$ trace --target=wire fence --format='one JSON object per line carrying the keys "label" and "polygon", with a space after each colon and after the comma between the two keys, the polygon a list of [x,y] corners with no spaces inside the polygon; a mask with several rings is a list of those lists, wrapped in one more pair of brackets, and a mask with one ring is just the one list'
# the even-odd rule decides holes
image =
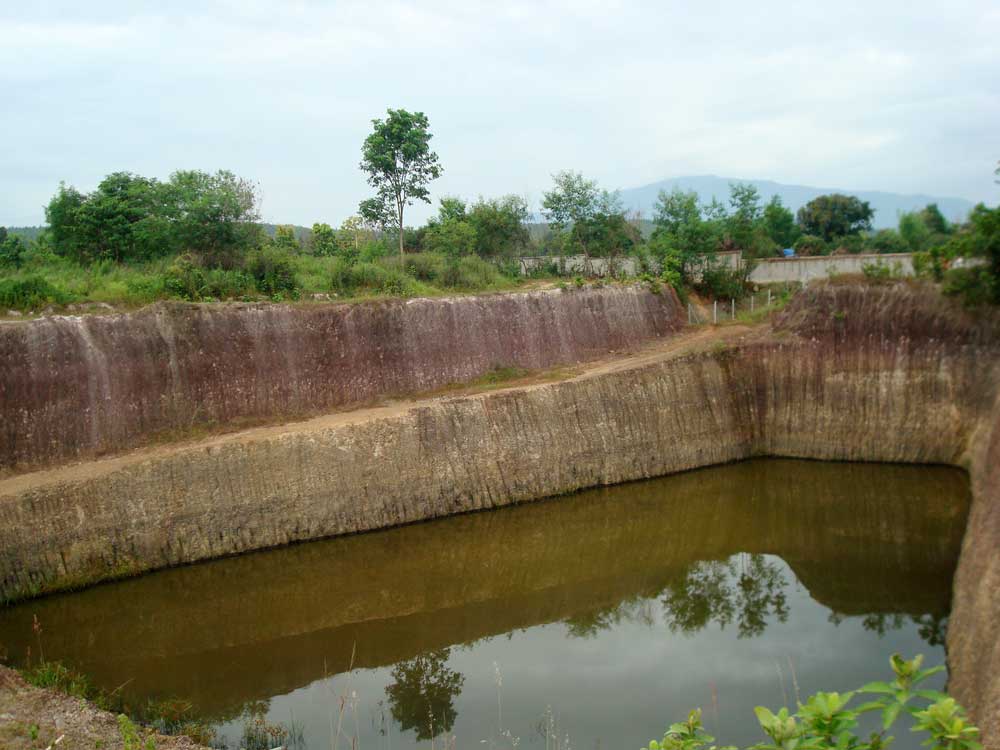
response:
{"label": "wire fence", "polygon": [[690,302],[687,304],[688,318],[688,323],[693,325],[710,324],[717,324],[734,320],[743,315],[747,314],[751,315],[776,307],[786,299],[787,295],[784,289],[777,290],[770,288],[758,290],[739,299],[714,299],[702,305],[697,305]]}

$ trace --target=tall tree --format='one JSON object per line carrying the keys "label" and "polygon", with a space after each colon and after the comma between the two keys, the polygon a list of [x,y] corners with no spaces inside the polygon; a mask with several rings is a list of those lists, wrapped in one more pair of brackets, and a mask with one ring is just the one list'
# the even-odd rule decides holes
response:
{"label": "tall tree", "polygon": [[550,223],[572,243],[578,247],[588,259],[594,249],[604,255],[611,245],[605,247],[602,243],[602,237],[611,237],[613,233],[605,232],[607,226],[620,224],[614,217],[618,215],[624,222],[624,212],[618,194],[599,189],[595,181],[584,178],[582,174],[570,171],[563,171],[553,175],[554,187],[543,195],[543,214]]}
{"label": "tall tree", "polygon": [[817,197],[798,210],[797,221],[804,234],[821,236],[826,242],[831,240],[871,229],[874,211],[867,202],[861,200],[856,197],[839,194],[831,194]]}
{"label": "tall tree", "polygon": [[768,236],[781,248],[791,248],[801,234],[795,223],[795,217],[791,210],[784,206],[779,195],[774,195],[766,205],[763,212],[763,225]]}
{"label": "tall tree", "polygon": [[427,116],[420,112],[412,113],[405,110],[388,109],[386,120],[374,119],[372,133],[364,140],[360,168],[367,174],[369,184],[376,189],[376,197],[361,203],[361,214],[367,219],[379,218],[383,220],[391,213],[396,219],[400,257],[404,256],[404,208],[415,200],[430,202],[428,184],[442,173],[437,154],[430,150],[431,136]]}

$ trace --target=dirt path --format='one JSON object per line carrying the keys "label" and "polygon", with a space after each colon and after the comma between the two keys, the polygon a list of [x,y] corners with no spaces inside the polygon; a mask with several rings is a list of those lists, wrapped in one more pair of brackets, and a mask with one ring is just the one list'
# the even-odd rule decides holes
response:
{"label": "dirt path", "polygon": [[292,432],[299,433],[323,430],[344,425],[398,416],[416,407],[457,398],[484,397],[489,394],[503,391],[536,389],[554,382],[584,379],[643,366],[698,350],[717,342],[729,342],[743,337],[760,326],[730,325],[715,327],[696,327],[628,353],[612,353],[599,360],[530,373],[524,377],[495,386],[458,386],[421,397],[388,401],[380,405],[330,413],[304,420],[252,428],[199,439],[146,447],[128,453],[31,472],[0,480],[0,497],[17,495],[33,488],[57,482],[77,482],[102,476],[134,464],[189,450],[202,450],[231,443],[264,440]]}

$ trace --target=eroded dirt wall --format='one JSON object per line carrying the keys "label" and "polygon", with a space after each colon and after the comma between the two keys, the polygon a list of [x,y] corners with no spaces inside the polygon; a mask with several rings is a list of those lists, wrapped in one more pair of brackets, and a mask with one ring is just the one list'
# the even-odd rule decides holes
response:
{"label": "eroded dirt wall", "polygon": [[456,298],[306,306],[158,304],[135,313],[108,316],[54,317],[0,325],[0,470],[21,469],[126,449],[165,431],[183,432],[204,424],[227,424],[313,414],[386,396],[423,391],[476,378],[496,367],[543,368],[593,359],[613,351],[629,350],[679,329],[685,319],[673,290],[656,295],[639,285]]}

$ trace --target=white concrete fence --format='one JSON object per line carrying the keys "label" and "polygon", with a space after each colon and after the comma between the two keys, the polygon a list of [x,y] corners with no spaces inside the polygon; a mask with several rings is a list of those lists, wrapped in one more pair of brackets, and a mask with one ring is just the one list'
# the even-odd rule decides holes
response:
{"label": "white concrete fence", "polygon": [[[860,274],[867,265],[883,266],[898,275],[914,275],[912,256],[909,252],[896,254],[861,254],[758,259],[747,280],[755,284],[787,283],[796,282],[802,283],[841,274]],[[587,258],[581,255],[561,257],[555,256],[537,256],[520,258],[521,273],[526,276],[536,269],[555,263],[564,274],[603,277],[622,274],[634,276],[642,272],[637,258],[627,256],[614,259],[602,258]],[[745,264],[740,251],[716,253],[716,262],[732,269],[742,268]],[[651,261],[655,273],[657,263]]]}

